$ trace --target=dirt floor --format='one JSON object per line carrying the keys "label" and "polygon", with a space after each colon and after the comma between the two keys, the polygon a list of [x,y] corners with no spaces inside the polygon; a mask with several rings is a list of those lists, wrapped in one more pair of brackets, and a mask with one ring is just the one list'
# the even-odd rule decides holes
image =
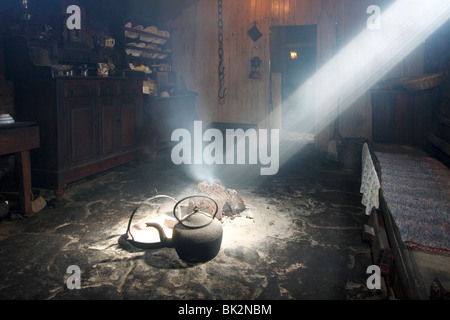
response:
{"label": "dirt floor", "polygon": [[[245,201],[246,209],[237,216],[226,216],[222,219],[223,239],[219,254],[212,260],[204,263],[194,264],[180,260],[174,248],[143,250],[132,246],[126,240],[125,232],[131,213],[148,199],[156,194],[168,195],[177,199],[194,194],[200,179],[190,168],[174,165],[170,160],[170,150],[159,153],[156,159],[135,161],[73,183],[66,187],[62,201],[55,201],[51,190],[37,190],[47,203],[45,208],[29,217],[20,218],[15,215],[0,222],[0,299],[143,299],[282,300],[387,299],[385,290],[371,290],[367,288],[367,267],[373,264],[369,244],[361,240],[362,227],[368,220],[361,203],[360,176],[357,171],[343,170],[338,163],[327,160],[324,155],[315,153],[313,144],[306,143],[288,157],[277,175],[263,177],[258,174],[260,166],[219,166],[212,168],[195,168],[200,172],[226,187],[236,190]],[[73,279],[69,266],[80,267],[80,288],[69,289]]]}

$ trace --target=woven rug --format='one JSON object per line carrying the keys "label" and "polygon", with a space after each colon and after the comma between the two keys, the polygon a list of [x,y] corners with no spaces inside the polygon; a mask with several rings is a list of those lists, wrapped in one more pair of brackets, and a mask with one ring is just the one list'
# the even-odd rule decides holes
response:
{"label": "woven rug", "polygon": [[381,187],[389,210],[395,221],[404,244],[414,249],[437,254],[450,255],[450,172],[448,168],[434,158],[417,157],[401,154],[375,152],[381,168]]}

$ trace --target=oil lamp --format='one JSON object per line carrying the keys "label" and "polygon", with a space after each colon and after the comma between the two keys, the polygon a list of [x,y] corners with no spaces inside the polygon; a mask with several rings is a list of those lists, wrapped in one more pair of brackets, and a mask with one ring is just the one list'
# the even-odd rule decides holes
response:
{"label": "oil lamp", "polygon": [[260,46],[256,46],[252,48],[252,57],[250,61],[251,65],[251,71],[249,77],[249,78],[254,79],[261,79],[261,74],[259,71],[259,69],[262,63],[262,61],[259,56],[257,52],[256,54],[255,51],[259,51],[261,50]]}

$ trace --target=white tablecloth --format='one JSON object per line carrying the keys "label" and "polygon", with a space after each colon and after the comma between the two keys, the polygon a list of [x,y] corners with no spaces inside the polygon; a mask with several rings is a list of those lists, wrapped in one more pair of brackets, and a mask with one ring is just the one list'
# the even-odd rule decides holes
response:
{"label": "white tablecloth", "polygon": [[361,185],[360,192],[363,194],[361,202],[366,208],[365,213],[369,216],[373,208],[379,209],[379,195],[380,183],[375,169],[369,149],[367,143],[363,145],[362,158],[362,170]]}

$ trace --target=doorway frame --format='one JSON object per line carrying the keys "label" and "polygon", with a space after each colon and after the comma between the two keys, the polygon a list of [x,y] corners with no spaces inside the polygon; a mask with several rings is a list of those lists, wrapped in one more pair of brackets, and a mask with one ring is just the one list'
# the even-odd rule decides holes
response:
{"label": "doorway frame", "polygon": [[[279,52],[291,47],[315,47],[315,55],[316,55],[314,72],[317,72],[319,57],[319,24],[309,24],[305,25],[274,25],[269,27],[269,69],[270,79],[269,83],[270,89],[270,107],[271,115],[270,124],[273,129],[280,129],[280,135],[283,131],[283,125],[282,121],[283,117],[283,107],[282,86],[283,72],[274,72],[274,61],[276,66],[279,61],[275,62],[274,56],[278,55],[273,53],[275,49]],[[280,47],[277,46],[278,42],[274,42],[274,30],[286,29],[292,27],[315,27],[315,43],[307,42],[293,42],[287,43],[284,35],[284,44]],[[312,117],[314,120],[314,128],[313,133],[315,137],[317,134],[316,111],[314,107],[314,114]],[[282,67],[281,71],[285,70]]]}

